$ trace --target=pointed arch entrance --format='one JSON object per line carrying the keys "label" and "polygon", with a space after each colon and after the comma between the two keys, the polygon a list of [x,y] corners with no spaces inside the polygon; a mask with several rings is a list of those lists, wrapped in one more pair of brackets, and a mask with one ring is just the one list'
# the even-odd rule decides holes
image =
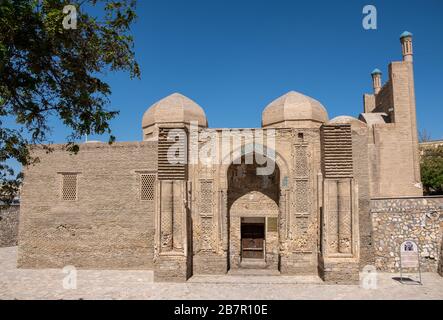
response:
{"label": "pointed arch entrance", "polygon": [[227,223],[228,253],[228,268],[232,270],[244,267],[263,268],[278,270],[279,266],[279,206],[281,198],[281,174],[279,166],[272,159],[266,159],[273,162],[273,170],[267,174],[259,173],[258,168],[263,167],[258,164],[256,154],[249,154],[233,161],[226,170],[227,194]]}

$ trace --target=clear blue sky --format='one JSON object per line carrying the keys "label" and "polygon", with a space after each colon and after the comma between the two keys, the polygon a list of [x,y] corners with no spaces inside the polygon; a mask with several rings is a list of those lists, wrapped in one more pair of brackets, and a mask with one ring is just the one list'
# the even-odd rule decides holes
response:
{"label": "clear blue sky", "polygon": [[[122,112],[111,124],[118,141],[141,141],[141,121],[144,111],[153,103],[174,92],[179,92],[193,99],[205,109],[210,127],[260,127],[261,113],[267,104],[290,90],[302,92],[322,102],[327,109],[330,118],[343,114],[357,116],[362,110],[362,94],[372,92],[370,72],[375,68],[382,69],[385,81],[389,61],[401,60],[400,34],[407,29],[414,34],[416,95],[419,128],[426,128],[435,140],[443,138],[443,0],[403,1],[394,0],[382,1],[337,0],[333,1],[231,0],[138,0],[138,20],[133,29],[137,59],[141,66],[142,80],[130,80],[126,73],[110,74],[105,77],[112,87],[111,103]],[[364,30],[362,26],[362,10],[365,4],[374,4],[378,10],[378,30]],[[67,132],[63,126],[54,122],[53,142],[63,143]],[[107,137],[90,137],[106,141]]]}
{"label": "clear blue sky", "polygon": [[[119,141],[141,140],[141,119],[145,110],[158,100],[174,92],[180,92],[194,100],[205,109],[210,127],[260,127],[261,113],[265,106],[276,98],[291,90],[302,92],[321,101],[327,108],[330,118],[343,114],[357,116],[362,110],[362,94],[372,92],[370,72],[376,67],[382,70],[386,81],[388,62],[402,59],[399,35],[406,29],[414,34],[416,92],[419,127],[427,129],[435,140],[443,137],[443,0],[403,1],[373,1],[343,0],[339,1],[225,0],[144,0],[138,2],[138,20],[134,28],[137,59],[141,65],[142,79],[131,81],[124,73],[109,77],[113,92],[111,101],[122,113],[113,123],[113,130]],[[364,30],[362,26],[362,10],[365,4],[374,4],[378,10],[378,30]],[[55,141],[63,141],[63,134]]]}

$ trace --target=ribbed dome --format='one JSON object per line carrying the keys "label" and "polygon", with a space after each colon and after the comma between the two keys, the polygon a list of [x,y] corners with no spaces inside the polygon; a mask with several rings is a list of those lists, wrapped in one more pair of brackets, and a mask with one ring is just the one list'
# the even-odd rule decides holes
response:
{"label": "ribbed dome", "polygon": [[291,91],[269,104],[262,113],[262,126],[265,127],[288,121],[313,121],[323,123],[328,122],[328,115],[326,110],[320,102],[312,98],[297,92]]}
{"label": "ribbed dome", "polygon": [[354,128],[365,128],[367,127],[366,123],[363,122],[353,117],[349,116],[339,116],[329,121],[329,124],[349,124]]}
{"label": "ribbed dome", "polygon": [[196,103],[192,100],[183,95],[175,92],[174,94],[170,95],[151,106],[144,114],[142,122],[142,127],[144,129],[156,123],[184,123],[188,124],[192,121],[198,121],[198,125],[201,127],[207,127],[208,124],[204,110]]}

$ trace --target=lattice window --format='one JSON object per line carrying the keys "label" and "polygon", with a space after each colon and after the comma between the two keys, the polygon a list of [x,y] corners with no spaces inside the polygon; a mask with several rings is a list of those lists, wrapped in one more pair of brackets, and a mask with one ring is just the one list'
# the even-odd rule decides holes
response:
{"label": "lattice window", "polygon": [[200,214],[207,215],[208,215],[212,214],[213,200],[213,184],[211,180],[203,180],[201,181],[200,182]]}
{"label": "lattice window", "polygon": [[155,174],[141,174],[140,177],[140,199],[144,201],[152,201],[154,200],[155,190],[155,182],[156,178]]}
{"label": "lattice window", "polygon": [[77,200],[77,174],[62,174],[62,200],[67,201],[73,201]]}

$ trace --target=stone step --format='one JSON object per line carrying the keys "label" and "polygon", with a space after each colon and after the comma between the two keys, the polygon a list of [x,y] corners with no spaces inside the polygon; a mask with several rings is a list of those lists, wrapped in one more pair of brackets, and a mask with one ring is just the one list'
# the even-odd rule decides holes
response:
{"label": "stone step", "polygon": [[300,275],[296,276],[274,275],[250,275],[248,276],[231,274],[231,270],[228,274],[224,275],[195,275],[191,277],[188,281],[189,283],[224,284],[231,284],[229,283],[238,284],[313,284],[320,285],[325,284],[319,277],[318,275]]}
{"label": "stone step", "polygon": [[261,259],[248,259],[246,260],[242,260],[240,266],[241,268],[248,269],[265,269],[267,265],[265,261]]}
{"label": "stone step", "polygon": [[245,268],[241,268],[239,269],[231,269],[228,273],[228,275],[243,276],[278,276],[281,274],[278,270],[272,269],[261,269]]}

